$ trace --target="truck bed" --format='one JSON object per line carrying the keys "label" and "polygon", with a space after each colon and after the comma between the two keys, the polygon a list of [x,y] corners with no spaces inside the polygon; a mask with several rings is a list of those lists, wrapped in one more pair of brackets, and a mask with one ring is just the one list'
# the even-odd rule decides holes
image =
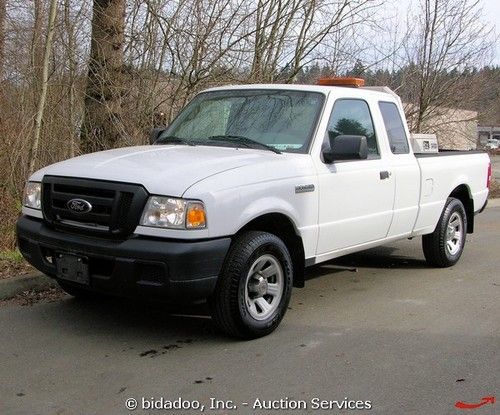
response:
{"label": "truck bed", "polygon": [[477,154],[487,153],[483,150],[456,150],[440,149],[438,153],[415,153],[415,157],[418,158],[439,157],[446,156],[460,155]]}
{"label": "truck bed", "polygon": [[471,206],[465,206],[472,214],[482,209],[486,201],[488,193],[487,180],[489,157],[486,152],[479,150],[460,151],[452,150],[442,150],[437,153],[415,154],[420,170],[421,179],[420,204],[419,213],[414,229],[414,234],[425,234],[433,231],[448,197],[455,191],[465,192],[472,201]]}

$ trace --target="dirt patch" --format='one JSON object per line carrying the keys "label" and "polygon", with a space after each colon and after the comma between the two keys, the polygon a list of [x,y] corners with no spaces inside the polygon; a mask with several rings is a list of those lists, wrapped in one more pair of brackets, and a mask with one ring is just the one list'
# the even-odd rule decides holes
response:
{"label": "dirt patch", "polygon": [[25,291],[19,294],[12,298],[0,301],[0,307],[10,305],[31,306],[35,304],[42,303],[49,303],[57,301],[69,296],[60,289],[61,288],[56,287],[57,288],[50,288],[46,290],[39,291],[35,290],[31,290]]}
{"label": "dirt patch", "polygon": [[0,279],[10,278],[15,277],[33,272],[35,269],[29,265],[18,251],[4,251],[0,253]]}
{"label": "dirt patch", "polygon": [[490,188],[489,198],[500,198],[500,184],[498,181],[494,180],[492,180]]}

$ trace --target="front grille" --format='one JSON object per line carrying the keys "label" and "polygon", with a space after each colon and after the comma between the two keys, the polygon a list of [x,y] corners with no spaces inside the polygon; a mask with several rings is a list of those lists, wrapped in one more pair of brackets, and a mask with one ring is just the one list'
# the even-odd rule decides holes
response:
{"label": "front grille", "polygon": [[[56,227],[83,233],[97,234],[104,237],[123,238],[131,234],[137,225],[148,196],[147,191],[140,185],[96,180],[54,176],[45,176],[42,182],[43,187],[42,192],[43,201],[42,206],[44,216],[48,223]],[[91,210],[87,212],[76,212],[68,207],[68,202],[75,199],[81,199],[91,204]]]}

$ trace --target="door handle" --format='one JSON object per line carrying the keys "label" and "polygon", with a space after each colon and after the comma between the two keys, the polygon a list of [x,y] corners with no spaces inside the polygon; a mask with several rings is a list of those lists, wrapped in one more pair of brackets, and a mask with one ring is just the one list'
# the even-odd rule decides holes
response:
{"label": "door handle", "polygon": [[388,179],[391,175],[392,174],[388,171],[380,171],[380,180]]}

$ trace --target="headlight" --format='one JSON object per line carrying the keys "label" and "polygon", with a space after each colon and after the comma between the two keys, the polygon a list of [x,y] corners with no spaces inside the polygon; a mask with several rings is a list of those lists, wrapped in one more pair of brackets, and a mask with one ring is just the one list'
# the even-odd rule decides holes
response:
{"label": "headlight", "polygon": [[143,213],[140,224],[146,226],[169,228],[178,229],[202,229],[206,227],[206,213],[203,203],[198,201],[192,201],[176,198],[157,196],[153,196],[149,198]]}
{"label": "headlight", "polygon": [[23,205],[29,208],[41,210],[41,183],[37,182],[27,182],[25,188],[23,198]]}

